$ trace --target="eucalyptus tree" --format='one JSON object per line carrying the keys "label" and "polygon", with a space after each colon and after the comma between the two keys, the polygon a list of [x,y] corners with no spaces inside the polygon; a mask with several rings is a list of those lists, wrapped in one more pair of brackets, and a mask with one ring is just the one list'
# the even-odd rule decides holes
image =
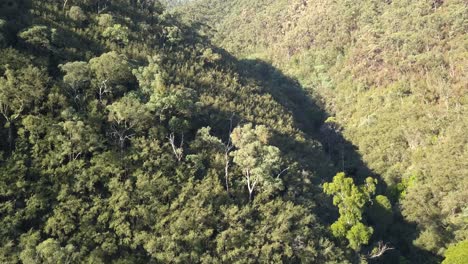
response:
{"label": "eucalyptus tree", "polygon": [[331,230],[334,236],[340,238],[347,238],[350,247],[358,252],[362,244],[367,244],[373,232],[373,228],[364,225],[362,221],[363,219],[363,212],[366,204],[371,201],[372,195],[375,193],[377,181],[370,177],[367,178],[364,185],[358,186],[354,184],[353,178],[348,177],[343,173],[338,173],[333,179],[332,183],[325,183],[323,189],[326,194],[333,195],[333,204],[337,206],[340,214],[339,218],[331,226]]}
{"label": "eucalyptus tree", "polygon": [[11,149],[13,142],[13,133],[16,120],[26,113],[34,113],[39,110],[39,106],[45,94],[48,82],[48,78],[44,70],[30,65],[16,70],[7,68],[3,76],[0,77],[0,113],[6,121],[6,126],[8,129],[8,140]]}
{"label": "eucalyptus tree", "polygon": [[252,201],[255,190],[259,188],[270,189],[276,185],[276,184],[282,180],[275,177],[280,175],[274,173],[280,170],[282,163],[280,150],[276,147],[269,144],[270,133],[266,126],[260,125],[255,127],[251,124],[247,124],[243,126],[235,128],[231,135],[232,142],[236,150],[231,153],[234,163],[241,169],[249,194],[249,201]]}
{"label": "eucalyptus tree", "polygon": [[117,140],[121,155],[123,155],[126,143],[145,127],[147,126],[150,119],[149,111],[146,105],[142,103],[135,93],[130,93],[120,99],[107,107],[108,112],[109,132],[110,135]]}

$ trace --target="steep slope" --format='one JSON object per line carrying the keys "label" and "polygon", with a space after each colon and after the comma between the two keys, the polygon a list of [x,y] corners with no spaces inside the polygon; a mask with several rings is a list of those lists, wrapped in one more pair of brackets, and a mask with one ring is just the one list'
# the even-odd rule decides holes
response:
{"label": "steep slope", "polygon": [[[153,1],[72,1],[17,1],[1,0],[0,99],[0,263],[191,263],[346,263],[357,258],[356,252],[336,244],[325,224],[337,213],[318,187],[318,183],[328,181],[337,171],[308,127],[315,124],[304,124],[297,107],[307,107],[317,123],[324,118],[318,107],[304,99],[299,89],[293,95],[288,88],[299,85],[260,62],[239,61],[217,49],[185,27]],[[256,78],[270,73],[270,82]]]}
{"label": "steep slope", "polygon": [[[418,237],[407,236],[420,248],[442,255],[448,246],[468,238],[467,222],[468,218],[468,137],[466,132],[468,128],[468,59],[468,8],[464,0],[431,1],[408,1],[404,0],[384,1],[345,1],[271,0],[253,1],[241,0],[233,1],[199,0],[180,8],[179,12],[186,22],[198,26],[201,33],[210,36],[214,43],[241,57],[258,58],[273,64],[287,75],[298,79],[303,87],[317,100],[322,101],[338,126],[342,128],[344,137],[357,147],[367,165],[385,180],[396,211],[401,212],[405,220],[417,224]],[[329,149],[340,156],[340,143]],[[349,162],[343,159],[345,169]]]}

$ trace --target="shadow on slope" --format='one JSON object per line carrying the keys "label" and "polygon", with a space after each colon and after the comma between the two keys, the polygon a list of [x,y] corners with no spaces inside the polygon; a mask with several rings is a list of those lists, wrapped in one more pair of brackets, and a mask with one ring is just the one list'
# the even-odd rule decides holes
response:
{"label": "shadow on slope", "polygon": [[[316,191],[318,185],[331,180],[336,173],[342,171],[355,178],[356,183],[362,183],[366,177],[371,176],[379,180],[377,194],[389,194],[388,187],[382,179],[366,165],[358,151],[357,147],[343,137],[339,130],[331,129],[325,121],[329,115],[301,86],[299,82],[285,75],[282,71],[259,59],[249,60],[238,60],[223,50],[217,50],[232,60],[237,71],[245,82],[254,82],[266,93],[270,94],[275,100],[293,116],[295,126],[305,135],[306,141],[299,141],[284,135],[276,135],[276,144],[285,153],[289,153],[295,156],[294,159],[300,162],[302,166],[320,176],[312,179]],[[401,255],[414,263],[432,263],[439,262],[437,257],[429,252],[416,247],[411,242],[418,236],[416,226],[405,221],[401,215],[399,208],[395,208],[393,224],[382,234],[373,237],[373,241],[382,241],[391,243],[396,249],[387,253],[382,257],[375,260],[370,260],[370,263],[401,263]],[[317,215],[325,222],[330,223],[336,220],[337,214],[332,207],[329,200],[322,204],[318,204]],[[311,146],[308,142],[320,141],[321,146]],[[379,224],[368,221],[374,226]],[[322,199],[315,197],[318,201],[325,201]],[[298,181],[291,178],[287,181]],[[287,145],[291,149],[284,149]]]}

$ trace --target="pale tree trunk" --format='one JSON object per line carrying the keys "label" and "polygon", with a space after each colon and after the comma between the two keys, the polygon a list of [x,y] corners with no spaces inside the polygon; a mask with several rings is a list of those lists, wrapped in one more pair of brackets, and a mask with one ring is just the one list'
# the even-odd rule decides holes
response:
{"label": "pale tree trunk", "polygon": [[128,134],[133,125],[125,125],[126,128],[124,129],[119,128],[117,124],[112,124],[112,129],[111,136],[115,138],[118,142],[120,158],[121,162],[123,163],[124,154],[125,150],[125,144],[126,140],[133,138],[134,134]]}
{"label": "pale tree trunk", "polygon": [[98,0],[97,7],[97,14],[100,14],[106,10],[107,10],[108,6],[108,2],[109,2],[108,0],[104,0],[104,2],[101,6],[101,0]]}
{"label": "pale tree trunk", "polygon": [[253,195],[254,189],[257,183],[258,179],[256,177],[255,180],[252,180],[252,175],[251,177],[250,169],[246,169],[245,174],[246,179],[247,181],[247,185],[249,193],[249,202],[252,202]]}
{"label": "pale tree trunk", "polygon": [[183,157],[183,150],[184,138],[184,134],[181,135],[181,139],[180,146],[178,147],[176,146],[175,139],[175,135],[176,134],[172,133],[166,138],[168,139],[171,146],[174,154],[178,162],[182,162],[181,161]]}
{"label": "pale tree trunk", "polygon": [[123,156],[125,144],[125,138],[121,136],[120,136],[119,140],[120,154],[120,159],[123,160]]}
{"label": "pale tree trunk", "polygon": [[[16,115],[12,117],[9,114],[9,110],[6,104],[2,104],[0,101],[0,112],[4,117],[8,126],[8,133],[7,140],[10,151],[14,150],[13,149],[14,142],[13,137],[14,121],[20,115]],[[21,110],[22,108],[24,106],[21,106]]]}
{"label": "pale tree trunk", "polygon": [[230,161],[229,154],[233,147],[230,140],[229,141],[227,145],[225,145],[225,151],[224,156],[225,162],[225,166],[224,170],[225,174],[225,183],[227,192],[229,193],[229,173]]}
{"label": "pale tree trunk", "polygon": [[230,167],[229,153],[227,150],[225,153],[225,183],[227,192],[229,193],[229,165]]}
{"label": "pale tree trunk", "polygon": [[107,78],[106,80],[102,82],[99,86],[98,97],[99,95],[99,101],[102,105],[103,96],[107,93],[109,92],[107,85],[107,80],[108,82]]}
{"label": "pale tree trunk", "polygon": [[13,123],[11,122],[9,122],[8,133],[8,142],[10,151],[13,151]]}
{"label": "pale tree trunk", "polygon": [[371,259],[375,259],[380,257],[386,252],[390,250],[393,250],[394,248],[389,246],[388,244],[383,243],[383,241],[379,241],[377,251],[373,252],[370,252],[366,257],[366,258]]}

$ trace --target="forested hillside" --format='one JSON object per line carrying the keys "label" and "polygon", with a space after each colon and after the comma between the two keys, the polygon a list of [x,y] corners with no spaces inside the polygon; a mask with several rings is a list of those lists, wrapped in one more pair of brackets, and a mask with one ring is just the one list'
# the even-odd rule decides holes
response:
{"label": "forested hillside", "polygon": [[0,0],[0,263],[438,263],[446,256],[445,263],[464,263],[468,220],[466,108],[467,6],[461,1],[430,2],[235,1],[71,0]]}
{"label": "forested hillside", "polygon": [[[297,83],[264,63],[238,60],[212,45],[165,11],[160,3],[154,1],[108,0],[22,1],[0,0],[0,128],[0,263],[329,263],[348,263],[375,257],[381,236],[372,237],[373,229],[364,217],[379,190],[376,179],[363,177],[353,180],[338,172],[329,155],[324,151],[318,131],[325,115],[317,105],[307,99]],[[346,239],[336,239],[328,227],[339,217],[336,226]],[[339,138],[330,125],[325,127],[329,139]],[[377,207],[372,210],[387,217],[390,209]],[[332,203],[331,196],[347,198],[335,203],[340,213]],[[320,186],[330,181],[325,194]]]}
{"label": "forested hillside", "polygon": [[[468,239],[468,111],[468,9],[466,1],[460,0],[431,1],[427,0],[411,1],[402,0],[384,1],[363,0],[357,1],[262,0],[258,1],[239,0],[234,1],[199,0],[178,9],[179,14],[202,34],[211,37],[214,43],[241,58],[260,59],[273,65],[290,77],[297,79],[313,100],[321,102],[329,116],[329,120],[344,136],[346,140],[356,146],[365,163],[386,183],[386,192],[396,213],[402,215],[404,221],[415,224],[415,234],[406,238],[417,247],[443,257],[446,248]],[[330,146],[324,145],[337,164],[341,163],[345,171],[353,171],[354,164],[347,156],[348,151],[336,142]],[[392,230],[393,235],[402,231]]]}

